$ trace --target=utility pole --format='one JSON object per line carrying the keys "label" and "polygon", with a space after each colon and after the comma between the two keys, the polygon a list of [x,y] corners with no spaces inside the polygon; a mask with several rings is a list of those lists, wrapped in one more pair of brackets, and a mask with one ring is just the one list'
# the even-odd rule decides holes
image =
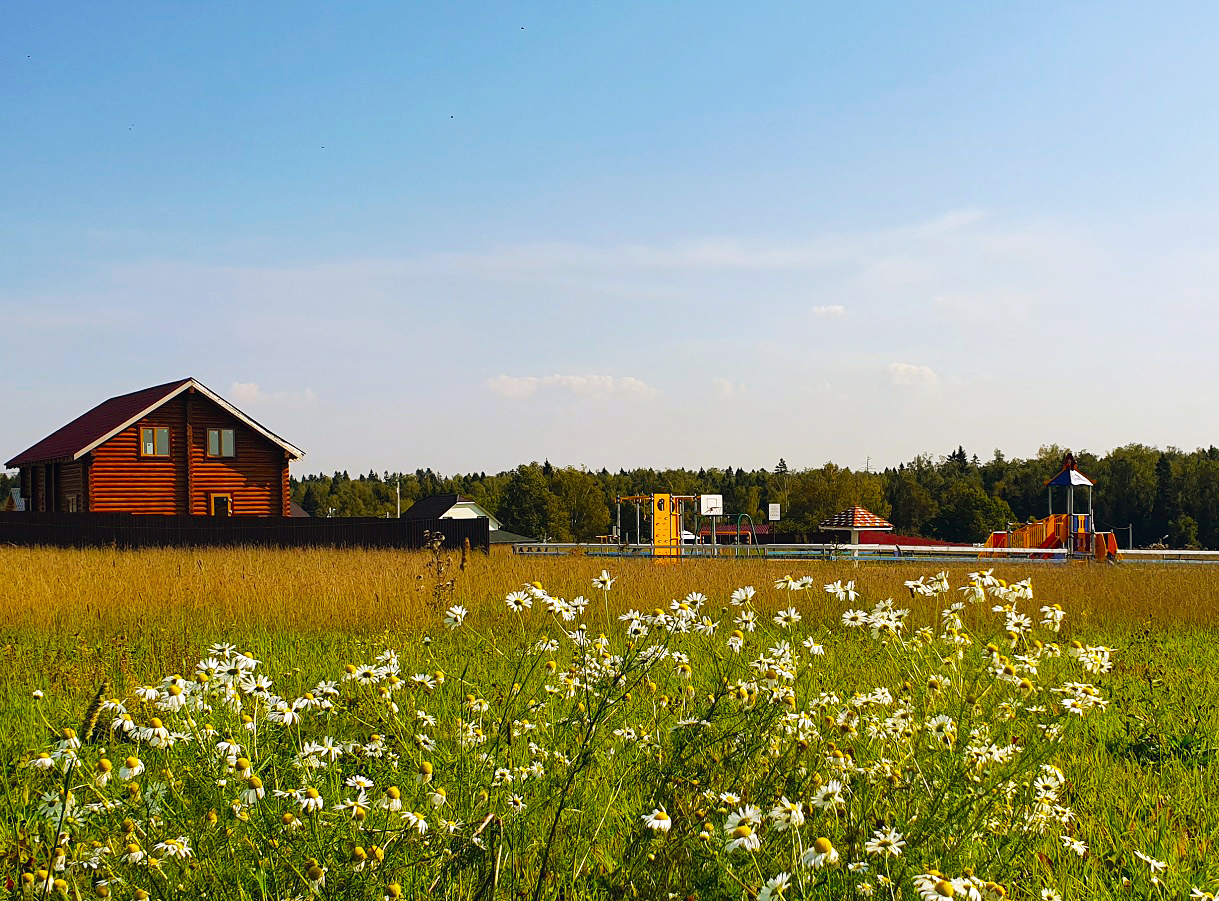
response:
{"label": "utility pole", "polygon": [[400,479],[401,477],[399,472],[395,476],[396,497],[397,513],[397,518],[400,518],[401,512]]}

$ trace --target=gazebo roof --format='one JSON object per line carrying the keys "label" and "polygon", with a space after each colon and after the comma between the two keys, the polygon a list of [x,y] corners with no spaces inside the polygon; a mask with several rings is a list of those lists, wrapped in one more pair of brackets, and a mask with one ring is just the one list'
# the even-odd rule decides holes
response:
{"label": "gazebo roof", "polygon": [[894,525],[860,506],[856,505],[851,507],[820,523],[820,529],[824,530],[871,531],[879,531],[894,530]]}

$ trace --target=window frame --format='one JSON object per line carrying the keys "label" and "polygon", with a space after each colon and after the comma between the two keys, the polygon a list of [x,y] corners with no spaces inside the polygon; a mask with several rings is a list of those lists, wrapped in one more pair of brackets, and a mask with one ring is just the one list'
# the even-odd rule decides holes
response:
{"label": "window frame", "polygon": [[[207,428],[205,452],[208,459],[233,459],[237,458],[236,447],[236,430],[231,428]],[[231,436],[231,442],[230,453],[224,453],[224,437],[226,432]],[[217,435],[217,446],[218,452],[212,453],[212,436]]]}
{"label": "window frame", "polygon": [[[170,428],[163,426],[140,426],[138,438],[139,457],[146,459],[166,460],[172,458],[172,437]],[[165,453],[156,453],[158,433],[162,432],[165,436]],[[152,441],[153,453],[146,452],[145,433],[152,432]]]}
{"label": "window frame", "polygon": [[230,518],[234,515],[233,508],[233,498],[231,492],[208,492],[208,515],[213,516],[222,515],[216,513],[216,500],[222,498],[227,500],[228,514],[223,514],[226,518]]}

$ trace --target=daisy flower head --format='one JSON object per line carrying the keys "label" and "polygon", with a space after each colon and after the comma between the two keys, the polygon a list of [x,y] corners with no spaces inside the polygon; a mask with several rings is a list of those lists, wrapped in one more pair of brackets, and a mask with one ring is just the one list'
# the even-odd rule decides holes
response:
{"label": "daisy flower head", "polygon": [[670,830],[672,823],[671,817],[663,807],[657,807],[649,814],[642,815],[641,818],[646,826],[654,831],[667,832]]}
{"label": "daisy flower head", "polygon": [[832,810],[845,803],[842,783],[836,779],[832,779],[818,788],[811,803],[815,807],[822,810]]}
{"label": "daisy flower head", "polygon": [[756,589],[752,586],[744,586],[734,590],[731,595],[731,604],[738,606],[750,602],[756,594]]}
{"label": "daisy flower head", "polygon": [[305,875],[312,891],[316,892],[325,885],[326,868],[319,865],[316,861],[312,861],[310,865],[305,871]]}
{"label": "daisy flower head", "polygon": [[828,838],[823,836],[816,839],[813,844],[805,853],[802,858],[802,863],[806,866],[817,869],[837,863],[839,859],[839,854]]}
{"label": "daisy flower head", "polygon": [[1084,857],[1087,853],[1088,849],[1085,843],[1068,835],[1060,835],[1060,840],[1062,841],[1064,849],[1072,852],[1080,857]]}
{"label": "daisy flower head", "polygon": [[186,836],[181,836],[175,839],[168,839],[154,846],[153,851],[169,858],[185,859],[191,857],[193,854],[189,844],[189,838]]}
{"label": "daisy flower head", "polygon": [[136,756],[132,755],[125,758],[122,765],[119,770],[119,778],[123,781],[129,781],[139,776],[145,772],[145,767],[142,761]]}
{"label": "daisy flower head", "polygon": [[455,630],[463,624],[464,620],[468,614],[468,609],[461,605],[452,605],[446,612],[444,620],[444,624],[451,630]]}
{"label": "daisy flower head", "polygon": [[798,802],[793,802],[783,795],[769,814],[769,817],[778,831],[784,831],[790,828],[797,828],[803,824],[805,819],[801,806]]}
{"label": "daisy flower head", "polygon": [[868,625],[870,619],[869,614],[865,611],[857,609],[853,609],[843,612],[841,619],[843,625],[852,628],[858,628]]}
{"label": "daisy flower head", "polygon": [[[938,871],[933,870],[927,873],[917,875],[913,879],[914,886],[922,901],[939,901],[946,898],[954,898],[957,894],[957,885]],[[972,892],[966,892],[964,897],[968,898],[972,896],[982,897],[976,889]]]}
{"label": "daisy flower head", "polygon": [[793,606],[779,612],[774,618],[774,622],[783,628],[789,629],[801,620],[801,616],[794,606]]}
{"label": "daisy flower head", "polygon": [[402,810],[401,791],[397,786],[390,786],[385,789],[383,796],[377,804],[382,808],[392,812],[396,812]]}
{"label": "daisy flower head", "polygon": [[530,595],[523,591],[513,591],[506,596],[505,603],[509,610],[515,613],[521,613],[532,607],[532,599]]}
{"label": "daisy flower head", "polygon": [[730,829],[741,823],[745,823],[756,826],[762,825],[762,817],[761,810],[756,806],[752,804],[745,804],[729,816],[727,828]]}
{"label": "daisy flower head", "polygon": [[1147,864],[1153,874],[1159,871],[1167,869],[1167,864],[1148,855],[1141,851],[1136,849],[1134,852],[1135,856]]}
{"label": "daisy flower head", "polygon": [[767,881],[757,896],[757,901],[782,901],[787,897],[785,893],[790,883],[791,877],[789,873],[781,872]]}
{"label": "daisy flower head", "polygon": [[595,588],[604,591],[609,591],[616,579],[609,574],[604,568],[600,575],[593,578],[592,583]]}
{"label": "daisy flower head", "polygon": [[726,830],[727,838],[725,844],[725,852],[731,852],[742,848],[748,851],[757,851],[761,846],[760,838],[752,825],[742,822],[730,830]]}
{"label": "daisy flower head", "polygon": [[124,847],[124,852],[119,859],[121,862],[131,864],[138,864],[145,858],[145,853],[140,847],[138,843],[130,842]]}
{"label": "daisy flower head", "polygon": [[306,787],[297,794],[298,802],[302,813],[308,813],[321,811],[325,804],[324,800],[316,788],[312,787]]}
{"label": "daisy flower head", "polygon": [[262,780],[257,775],[250,775],[246,781],[246,788],[242,791],[240,796],[243,803],[249,805],[253,805],[265,796],[265,790]]}
{"label": "daisy flower head", "polygon": [[905,842],[901,833],[892,828],[877,829],[865,844],[865,849],[870,855],[900,857],[905,846]]}

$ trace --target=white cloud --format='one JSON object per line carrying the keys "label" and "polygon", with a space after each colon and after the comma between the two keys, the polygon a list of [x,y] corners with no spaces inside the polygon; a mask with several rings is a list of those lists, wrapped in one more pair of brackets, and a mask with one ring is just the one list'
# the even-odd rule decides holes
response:
{"label": "white cloud", "polygon": [[720,377],[716,377],[712,379],[712,386],[717,396],[721,398],[728,398],[737,397],[745,394],[747,389],[744,384],[734,383],[727,379]]}
{"label": "white cloud", "polygon": [[845,306],[841,304],[833,304],[831,305],[820,305],[812,307],[812,314],[815,316],[842,316],[845,312]]}
{"label": "white cloud", "polygon": [[309,387],[297,392],[285,391],[264,392],[256,382],[233,382],[229,388],[227,398],[239,407],[244,406],[306,404],[313,404],[317,399],[315,392]]}
{"label": "white cloud", "polygon": [[928,366],[899,362],[892,362],[888,367],[892,385],[916,388],[929,391],[933,391],[939,388],[941,380],[938,374]]}
{"label": "white cloud", "polygon": [[634,377],[616,377],[605,375],[564,375],[556,374],[543,377],[530,376],[518,377],[503,375],[486,380],[486,384],[489,390],[504,397],[519,400],[531,397],[541,389],[551,388],[569,392],[578,396],[606,398],[613,395],[641,397],[655,394],[656,390]]}

